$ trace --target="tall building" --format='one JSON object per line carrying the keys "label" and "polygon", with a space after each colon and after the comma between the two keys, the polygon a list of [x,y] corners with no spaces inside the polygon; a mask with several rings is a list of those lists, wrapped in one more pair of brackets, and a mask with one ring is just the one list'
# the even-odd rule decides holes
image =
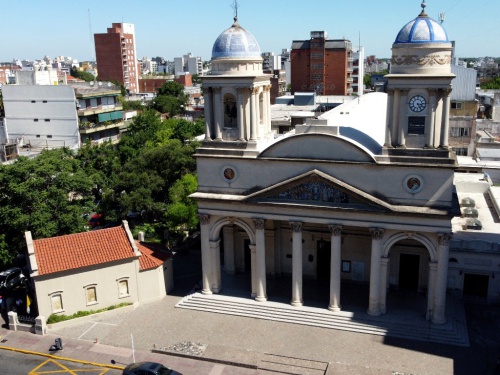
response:
{"label": "tall building", "polygon": [[196,57],[189,53],[187,55],[183,55],[183,57],[178,57],[174,58],[175,72],[175,76],[183,75],[187,73],[192,75],[196,74],[198,75],[202,75],[203,67],[203,63],[200,57]]}
{"label": "tall building", "polygon": [[335,40],[327,39],[327,33],[323,31],[311,31],[310,40],[301,40],[292,42],[292,49],[290,54],[291,62],[291,92],[309,92],[313,91],[320,95],[348,95],[352,93],[353,74],[353,54],[351,41],[343,39]]}
{"label": "tall building", "polygon": [[97,65],[99,72],[99,79],[103,81],[114,80],[120,82],[130,93],[137,93],[139,89],[138,83],[139,69],[136,56],[135,36],[134,25],[129,23],[113,23],[111,28],[107,28],[107,33],[94,34]]}

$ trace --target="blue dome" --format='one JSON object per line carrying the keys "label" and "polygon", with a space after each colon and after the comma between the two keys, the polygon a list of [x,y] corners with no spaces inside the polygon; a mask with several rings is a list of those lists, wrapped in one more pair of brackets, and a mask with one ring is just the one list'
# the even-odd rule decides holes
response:
{"label": "blue dome", "polygon": [[261,58],[260,48],[256,40],[252,34],[240,26],[235,17],[235,21],[232,26],[221,33],[215,42],[212,49],[212,59],[219,58]]}
{"label": "blue dome", "polygon": [[429,17],[423,12],[416,18],[405,25],[398,34],[394,43],[396,44],[407,43],[419,44],[426,43],[449,43],[448,35],[442,26],[437,22]]}

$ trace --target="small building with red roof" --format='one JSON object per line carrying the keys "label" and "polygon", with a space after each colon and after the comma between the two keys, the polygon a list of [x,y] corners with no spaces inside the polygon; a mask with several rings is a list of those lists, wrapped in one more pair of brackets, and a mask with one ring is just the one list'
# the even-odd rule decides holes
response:
{"label": "small building with red roof", "polygon": [[135,304],[162,299],[173,287],[173,278],[171,254],[158,246],[143,242],[135,241],[129,229],[127,221],[123,221],[121,226],[105,229],[42,239],[32,239],[31,232],[25,232],[31,275],[36,293],[39,315],[47,318],[52,314],[72,315],[78,311],[97,310],[126,302]]}

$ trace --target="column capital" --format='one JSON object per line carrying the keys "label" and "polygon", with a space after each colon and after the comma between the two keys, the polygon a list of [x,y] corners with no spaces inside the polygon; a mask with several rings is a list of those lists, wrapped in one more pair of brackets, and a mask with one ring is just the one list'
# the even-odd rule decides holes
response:
{"label": "column capital", "polygon": [[369,228],[369,230],[373,240],[381,240],[383,236],[384,232],[384,229],[380,228]]}
{"label": "column capital", "polygon": [[328,225],[328,227],[330,231],[332,236],[340,236],[342,231],[343,226],[341,225],[333,224],[335,225]]}
{"label": "column capital", "polygon": [[221,93],[222,88],[220,87],[212,87],[213,94],[214,93]]}
{"label": "column capital", "polygon": [[289,223],[291,227],[293,232],[298,233],[302,232],[302,228],[303,224],[302,222],[289,222]]}
{"label": "column capital", "polygon": [[395,92],[396,89],[392,88],[387,88],[387,92],[388,96],[393,96]]}
{"label": "column capital", "polygon": [[442,91],[445,97],[447,97],[451,95],[452,90],[449,88],[445,88],[447,89],[442,89]]}
{"label": "column capital", "polygon": [[261,230],[265,229],[265,220],[263,219],[255,219],[251,220],[253,221],[256,228],[256,229]]}
{"label": "column capital", "polygon": [[399,91],[402,96],[406,96],[409,92],[409,89],[399,89]]}
{"label": "column capital", "polygon": [[438,233],[438,241],[440,246],[448,246],[449,244],[450,238],[451,240],[452,235],[448,233]]}
{"label": "column capital", "polygon": [[202,225],[206,225],[208,224],[210,219],[210,215],[204,214],[197,214],[198,219],[200,220],[200,224]]}
{"label": "column capital", "polygon": [[438,90],[439,89],[428,89],[428,91],[431,96],[435,96],[437,94]]}
{"label": "column capital", "polygon": [[266,92],[270,91],[270,90],[272,86],[270,85],[264,85],[263,87],[263,91]]}
{"label": "column capital", "polygon": [[250,244],[249,247],[251,254],[256,254],[256,245],[254,244]]}
{"label": "column capital", "polygon": [[259,86],[255,86],[251,88],[252,95],[253,94],[258,94],[260,90],[260,87]]}
{"label": "column capital", "polygon": [[249,87],[237,87],[236,90],[238,94],[243,94],[248,91],[249,91]]}

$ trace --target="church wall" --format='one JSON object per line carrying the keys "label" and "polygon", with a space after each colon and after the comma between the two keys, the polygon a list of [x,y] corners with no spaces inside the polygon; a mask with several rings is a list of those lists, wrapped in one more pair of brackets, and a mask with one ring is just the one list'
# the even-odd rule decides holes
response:
{"label": "church wall", "polygon": [[[453,170],[441,168],[421,168],[415,169],[411,167],[387,166],[370,164],[305,162],[264,160],[244,160],[228,159],[224,160],[208,158],[197,158],[198,170],[204,172],[198,174],[198,191],[229,194],[244,194],[249,191],[257,191],[271,186],[316,169],[374,196],[394,204],[426,206],[450,206],[453,187]],[[424,188],[417,194],[412,194],[405,189],[404,182],[406,177],[415,173],[423,178]],[[229,166],[236,171],[236,177],[231,181],[225,180],[223,176],[223,170]]]}
{"label": "church wall", "polygon": [[371,246],[371,237],[368,235],[346,235],[342,247],[341,257],[342,261],[347,261],[351,262],[350,272],[342,272],[341,275],[342,280],[357,282],[368,282],[370,277],[370,268]]}

